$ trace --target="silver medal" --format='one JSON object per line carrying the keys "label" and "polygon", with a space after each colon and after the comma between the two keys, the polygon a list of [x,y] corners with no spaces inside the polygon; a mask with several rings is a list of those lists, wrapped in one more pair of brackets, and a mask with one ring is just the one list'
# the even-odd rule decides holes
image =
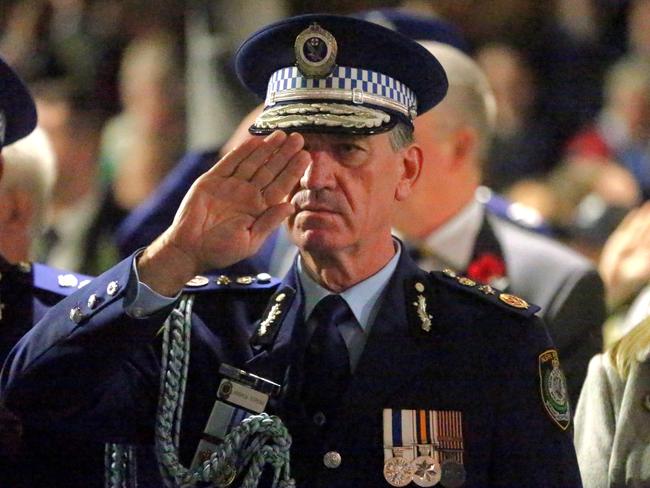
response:
{"label": "silver medal", "polygon": [[424,487],[429,487],[434,486],[441,480],[441,466],[432,456],[419,456],[411,463],[413,467],[413,481],[417,486]]}

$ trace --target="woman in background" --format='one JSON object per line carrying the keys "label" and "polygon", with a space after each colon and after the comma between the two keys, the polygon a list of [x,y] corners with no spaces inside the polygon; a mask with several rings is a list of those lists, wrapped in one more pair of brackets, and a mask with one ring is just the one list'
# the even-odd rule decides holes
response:
{"label": "woman in background", "polygon": [[650,316],[646,318],[626,334],[607,351],[592,358],[575,415],[575,442],[584,488],[609,487],[650,487]]}

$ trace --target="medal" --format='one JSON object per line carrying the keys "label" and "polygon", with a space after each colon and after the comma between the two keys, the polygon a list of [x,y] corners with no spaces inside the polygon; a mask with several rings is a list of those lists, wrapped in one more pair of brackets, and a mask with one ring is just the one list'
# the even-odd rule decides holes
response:
{"label": "medal", "polygon": [[402,457],[392,457],[385,462],[383,469],[384,477],[391,486],[398,487],[403,487],[408,485],[413,479],[413,466],[409,461]]}
{"label": "medal", "polygon": [[441,467],[438,461],[438,453],[433,450],[433,438],[434,430],[432,421],[433,417],[432,412],[428,410],[419,409],[413,411],[412,420],[415,442],[416,440],[418,457],[412,462],[413,468],[413,481],[417,486],[426,487],[430,487],[435,485],[440,481],[441,471]]}
{"label": "medal", "polygon": [[411,410],[383,409],[383,425],[384,461],[383,473],[386,480],[391,486],[400,487],[408,485],[413,479],[413,466],[412,461],[415,456],[413,438],[409,428],[402,429],[403,419],[410,419]]}
{"label": "medal", "polygon": [[466,473],[463,464],[453,461],[446,461],[442,464],[441,483],[445,488],[458,488],[464,484],[466,477]]}
{"label": "medal", "polygon": [[441,466],[432,456],[419,456],[412,462],[413,468],[413,481],[417,486],[424,487],[430,487],[435,485],[441,480]]}

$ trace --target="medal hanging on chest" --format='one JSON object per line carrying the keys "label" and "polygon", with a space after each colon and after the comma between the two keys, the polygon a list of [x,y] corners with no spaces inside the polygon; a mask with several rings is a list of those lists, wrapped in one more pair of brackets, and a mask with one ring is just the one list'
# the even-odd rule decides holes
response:
{"label": "medal hanging on chest", "polygon": [[402,487],[412,483],[421,487],[431,487],[440,484],[447,488],[461,487],[465,481],[465,471],[463,460],[462,413],[457,411],[413,410],[383,409],[384,478],[391,486]]}

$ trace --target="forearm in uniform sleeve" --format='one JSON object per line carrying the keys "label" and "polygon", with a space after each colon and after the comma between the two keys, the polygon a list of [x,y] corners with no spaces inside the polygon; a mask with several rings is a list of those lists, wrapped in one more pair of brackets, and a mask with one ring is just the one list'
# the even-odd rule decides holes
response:
{"label": "forearm in uniform sleeve", "polygon": [[[2,395],[8,407],[21,416],[24,422],[45,425],[49,422],[82,419],[85,413],[97,409],[97,405],[117,383],[130,384],[134,379],[122,377],[135,369],[145,384],[155,384],[158,374],[151,362],[141,367],[133,362],[142,357],[151,357],[148,351],[154,349],[158,332],[171,310],[173,303],[143,318],[136,318],[126,313],[125,303],[137,303],[132,294],[137,291],[137,283],[133,268],[134,256],[131,256],[52,308],[36,326],[13,349],[2,373]],[[124,396],[124,402],[139,402],[141,398]],[[143,391],[143,398],[156,397]],[[132,363],[130,369],[124,366]]]}

